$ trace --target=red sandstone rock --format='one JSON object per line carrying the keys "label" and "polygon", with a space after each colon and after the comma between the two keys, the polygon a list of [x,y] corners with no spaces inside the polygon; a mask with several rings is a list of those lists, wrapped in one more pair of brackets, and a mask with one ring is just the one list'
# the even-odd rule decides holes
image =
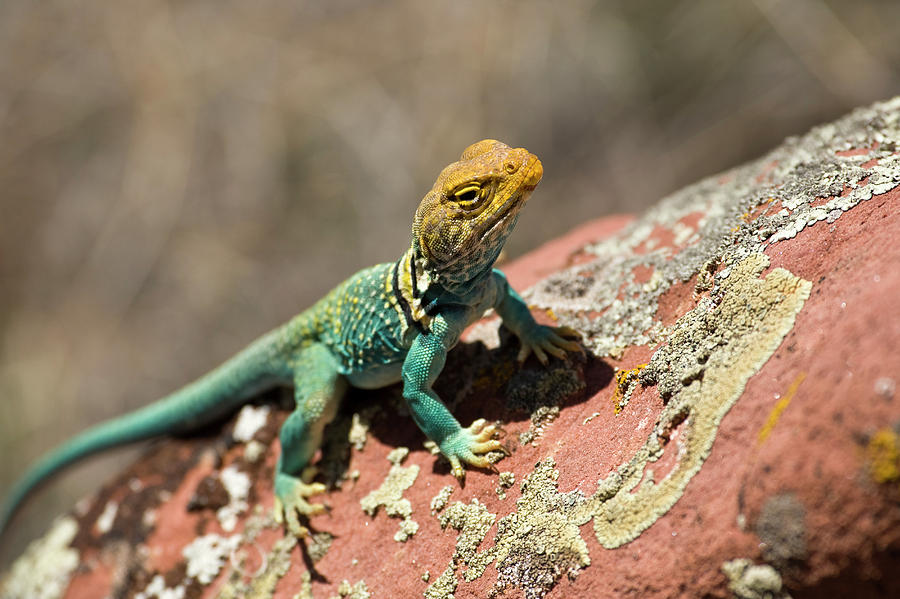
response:
{"label": "red sandstone rock", "polygon": [[756,162],[683,190],[640,218],[598,220],[504,267],[518,288],[536,284],[528,298],[540,318],[579,326],[593,355],[544,368],[530,360],[521,371],[515,363],[516,342],[489,321],[474,326],[449,360],[437,389],[464,424],[480,416],[502,421],[511,455],[496,464],[503,475],[470,470],[463,488],[450,476],[448,465],[423,448],[423,436],[404,412],[398,388],[351,394],[322,453],[323,477],[341,484],[322,498],[331,511],[310,521],[313,537],[296,546],[270,520],[271,480],[285,408],[265,414],[252,407],[240,418],[263,423],[248,442],[233,440],[233,421],[206,437],[165,441],[98,493],[85,513],[61,523],[6,582],[11,597],[45,568],[56,573],[67,597],[158,597],[166,588],[176,596],[335,597],[489,597],[729,597],[900,597],[900,399],[895,388],[900,377],[900,156],[900,98],[859,112],[784,145]]}

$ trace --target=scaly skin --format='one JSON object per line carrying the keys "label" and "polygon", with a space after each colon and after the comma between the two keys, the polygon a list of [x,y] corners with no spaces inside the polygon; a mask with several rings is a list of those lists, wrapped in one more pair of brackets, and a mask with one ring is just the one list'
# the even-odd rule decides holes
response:
{"label": "scaly skin", "polygon": [[538,158],[522,148],[515,149],[494,140],[483,140],[466,149],[459,160],[444,169],[416,212],[411,246],[397,262],[377,265],[355,274],[306,311],[262,337],[211,373],[151,405],[83,432],[47,455],[23,477],[10,495],[0,515],[0,533],[28,492],[57,470],[82,457],[110,447],[161,435],[192,430],[231,412],[260,390],[281,383],[294,383],[296,406],[279,433],[283,451],[275,473],[276,516],[296,536],[308,534],[300,519],[323,511],[323,505],[309,503],[308,498],[325,490],[322,484],[310,482],[316,472],[309,464],[321,441],[323,427],[333,418],[346,387],[375,388],[403,381],[403,393],[415,422],[449,460],[455,477],[464,478],[464,464],[482,468],[492,467],[485,454],[502,446],[494,437],[497,428],[480,419],[463,429],[431,388],[464,329],[493,307],[521,342],[520,361],[532,352],[546,365],[549,356],[564,357],[566,351],[580,351],[575,330],[537,325],[521,297],[509,286],[504,275],[492,267],[522,208],[541,178],[543,168]]}

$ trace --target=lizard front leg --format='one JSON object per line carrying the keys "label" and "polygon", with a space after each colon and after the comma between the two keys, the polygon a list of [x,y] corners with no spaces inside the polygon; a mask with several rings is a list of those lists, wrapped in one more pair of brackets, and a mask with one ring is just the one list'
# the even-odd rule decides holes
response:
{"label": "lizard front leg", "polygon": [[300,518],[322,513],[325,509],[323,505],[310,503],[307,498],[325,491],[325,485],[311,482],[316,470],[308,466],[321,443],[324,426],[333,419],[347,386],[345,379],[339,374],[336,360],[324,345],[314,344],[302,350],[295,367],[295,410],[283,424],[280,432],[281,452],[276,469],[275,480],[275,517],[278,522],[285,523],[290,532],[299,537],[305,537],[309,530],[301,524]]}
{"label": "lizard front leg", "polygon": [[581,339],[580,333],[569,327],[552,327],[538,324],[534,319],[526,303],[508,283],[504,274],[495,268],[494,275],[499,290],[495,309],[505,325],[520,339],[521,347],[517,361],[522,362],[533,352],[541,363],[545,365],[548,363],[548,354],[563,359],[567,351],[578,351],[584,354],[584,349],[577,341]]}
{"label": "lizard front leg", "polygon": [[492,438],[496,428],[482,419],[476,420],[469,428],[463,428],[439,399],[432,386],[444,366],[448,349],[452,347],[459,338],[459,328],[440,315],[432,320],[430,332],[419,335],[414,341],[405,359],[402,369],[403,393],[415,421],[428,438],[435,442],[444,456],[450,461],[453,475],[462,480],[465,475],[463,463],[482,468],[491,468],[492,464],[483,454],[501,448],[500,442]]}

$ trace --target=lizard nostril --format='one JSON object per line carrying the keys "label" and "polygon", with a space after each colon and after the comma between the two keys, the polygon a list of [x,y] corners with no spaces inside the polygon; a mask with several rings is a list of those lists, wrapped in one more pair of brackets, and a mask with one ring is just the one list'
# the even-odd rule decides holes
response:
{"label": "lizard nostril", "polygon": [[507,161],[504,166],[506,172],[510,175],[514,174],[519,168],[518,164],[512,161]]}

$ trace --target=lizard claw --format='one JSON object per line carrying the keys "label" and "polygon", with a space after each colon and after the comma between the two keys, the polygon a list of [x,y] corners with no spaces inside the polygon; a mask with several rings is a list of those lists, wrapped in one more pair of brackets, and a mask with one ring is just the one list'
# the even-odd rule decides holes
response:
{"label": "lizard claw", "polygon": [[520,338],[522,346],[517,357],[519,363],[523,362],[533,352],[542,365],[547,365],[549,361],[548,354],[561,359],[565,358],[566,352],[577,351],[584,355],[584,349],[578,342],[581,338],[581,334],[576,330],[566,326],[554,327],[539,325]]}
{"label": "lizard claw", "polygon": [[[323,513],[327,510],[323,504],[309,503],[308,498],[326,491],[326,487],[321,483],[308,483],[285,474],[278,474],[276,479],[275,492],[274,517],[277,523],[285,525],[292,534],[299,538],[303,538],[309,535],[309,529],[301,523],[300,517],[307,517]],[[304,478],[310,474],[304,472]]]}
{"label": "lizard claw", "polygon": [[441,444],[441,450],[451,463],[451,472],[458,480],[463,481],[465,477],[464,463],[479,468],[489,469],[497,472],[496,466],[484,455],[492,451],[501,450],[508,454],[499,440],[495,438],[495,434],[503,432],[496,424],[488,424],[485,419],[478,419],[467,428],[461,429]]}

